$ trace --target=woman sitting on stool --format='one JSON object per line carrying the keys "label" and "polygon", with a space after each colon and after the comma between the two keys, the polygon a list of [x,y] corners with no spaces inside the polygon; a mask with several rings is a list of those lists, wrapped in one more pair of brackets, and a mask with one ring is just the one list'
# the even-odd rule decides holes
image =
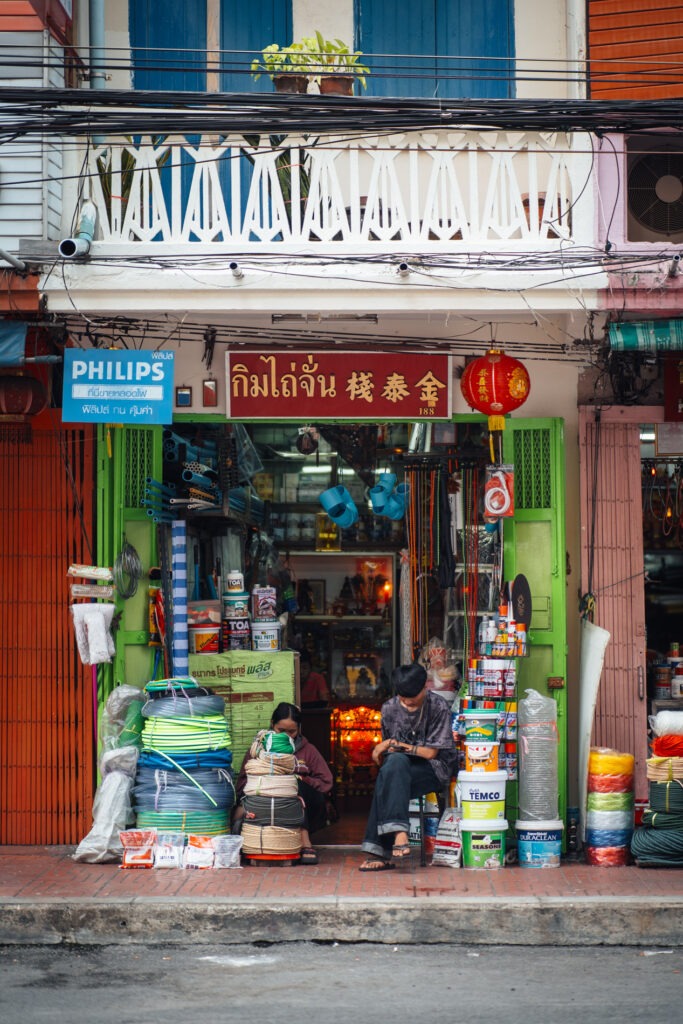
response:
{"label": "woman sitting on stool", "polygon": [[[302,713],[297,706],[286,702],[282,702],[274,709],[269,727],[276,733],[286,733],[294,741],[294,755],[297,759],[296,774],[298,778],[298,793],[303,802],[305,808],[303,825],[301,829],[301,843],[300,864],[318,864],[318,854],[311,844],[310,834],[324,827],[327,823],[327,797],[333,788],[333,776],[327,763],[320,752],[301,733]],[[237,799],[242,799],[247,777],[245,766],[251,755],[247,750],[238,778],[235,783]],[[233,831],[238,830],[235,825],[243,816],[244,810],[241,805],[235,808]]]}
{"label": "woman sitting on stool", "polygon": [[394,868],[394,861],[409,857],[409,801],[433,791],[441,791],[450,781],[458,757],[452,732],[450,705],[441,697],[427,689],[427,672],[418,662],[394,669],[392,682],[396,695],[383,704],[381,712],[381,742],[373,748],[372,758],[380,767],[376,782],[362,849],[370,855],[360,866],[360,871],[377,871]]}

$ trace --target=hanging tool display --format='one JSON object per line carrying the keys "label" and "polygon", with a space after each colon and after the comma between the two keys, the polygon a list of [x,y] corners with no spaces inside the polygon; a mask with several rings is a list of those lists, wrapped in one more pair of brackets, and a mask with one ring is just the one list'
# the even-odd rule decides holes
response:
{"label": "hanging tool display", "polygon": [[407,487],[406,514],[406,533],[408,544],[408,569],[411,609],[410,618],[412,648],[415,658],[434,632],[440,632],[443,618],[443,606],[442,591],[452,587],[455,567],[451,538],[450,511],[447,489],[449,474],[448,459],[424,457],[406,461],[405,476]]}
{"label": "hanging tool display", "polygon": [[672,462],[668,459],[653,459],[642,461],[642,494],[643,534],[645,546],[658,546],[683,547],[683,461]]}

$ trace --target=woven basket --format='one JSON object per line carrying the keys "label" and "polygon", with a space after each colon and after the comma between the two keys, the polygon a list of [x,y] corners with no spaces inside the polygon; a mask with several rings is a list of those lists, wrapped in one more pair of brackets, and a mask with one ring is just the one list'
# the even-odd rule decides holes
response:
{"label": "woven basket", "polygon": [[290,853],[294,856],[298,856],[301,850],[301,829],[251,825],[245,822],[242,826],[242,836],[243,842],[242,851],[243,855],[256,854],[271,854],[278,855]]}
{"label": "woven basket", "polygon": [[248,796],[281,797],[296,797],[298,793],[298,781],[295,775],[264,775],[260,776],[248,775],[245,784],[243,795]]}

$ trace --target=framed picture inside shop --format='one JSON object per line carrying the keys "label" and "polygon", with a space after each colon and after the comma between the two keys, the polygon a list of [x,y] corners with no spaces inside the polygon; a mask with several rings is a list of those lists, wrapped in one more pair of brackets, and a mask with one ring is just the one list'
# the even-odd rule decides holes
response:
{"label": "framed picture inside shop", "polygon": [[308,578],[299,580],[297,591],[297,600],[301,614],[318,615],[325,615],[326,587],[325,580],[321,579],[310,579]]}

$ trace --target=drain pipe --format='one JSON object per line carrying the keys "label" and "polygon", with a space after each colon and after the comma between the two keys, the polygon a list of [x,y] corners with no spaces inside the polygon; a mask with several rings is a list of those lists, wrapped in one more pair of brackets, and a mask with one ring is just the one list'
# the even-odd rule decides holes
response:
{"label": "drain pipe", "polygon": [[106,81],[104,44],[105,40],[105,0],[89,0],[89,51],[90,55],[89,68],[90,89],[104,89]]}
{"label": "drain pipe", "polygon": [[72,259],[88,255],[95,232],[97,213],[95,205],[91,200],[85,200],[81,206],[78,224],[75,236],[61,241],[58,248],[59,255],[66,259]]}
{"label": "drain pipe", "polygon": [[27,267],[26,263],[2,249],[0,249],[0,258],[10,264],[14,268],[19,271],[25,271]]}

